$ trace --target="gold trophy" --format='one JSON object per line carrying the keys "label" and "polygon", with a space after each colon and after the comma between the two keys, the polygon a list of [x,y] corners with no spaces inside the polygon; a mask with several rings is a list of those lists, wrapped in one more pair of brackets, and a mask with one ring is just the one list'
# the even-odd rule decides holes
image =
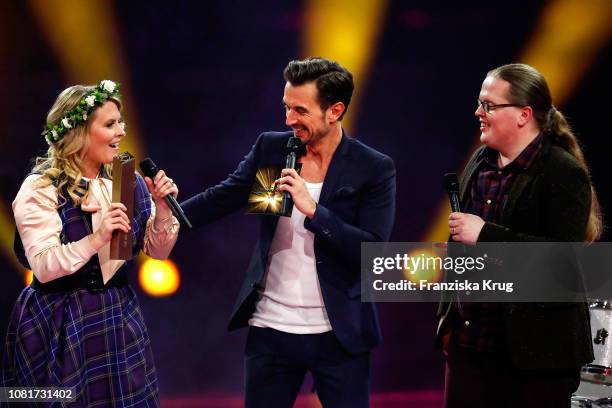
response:
{"label": "gold trophy", "polygon": [[[135,171],[135,158],[128,152],[124,152],[117,155],[113,158],[113,165],[112,176],[113,180],[112,189],[112,202],[121,202],[127,209],[126,213],[130,221],[133,219],[134,207]],[[128,260],[132,258],[133,235],[131,230],[127,233],[115,229],[110,244],[110,259],[115,260]]]}

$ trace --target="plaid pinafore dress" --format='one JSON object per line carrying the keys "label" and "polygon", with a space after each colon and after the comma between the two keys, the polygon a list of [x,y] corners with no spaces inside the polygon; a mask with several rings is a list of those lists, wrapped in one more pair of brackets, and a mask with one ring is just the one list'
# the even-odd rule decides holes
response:
{"label": "plaid pinafore dress", "polygon": [[[125,264],[104,286],[98,258],[95,254],[88,263],[75,273],[44,284],[36,281],[21,292],[10,317],[2,363],[0,386],[11,387],[72,387],[77,398],[71,403],[31,403],[30,406],[109,407],[159,407],[159,396],[156,372],[145,322],[134,291],[127,284],[127,274],[132,262]],[[83,211],[69,200],[61,200],[66,202],[57,209],[63,225],[60,241],[64,244],[78,240],[92,233],[91,214]],[[135,211],[131,226],[134,237],[133,255],[137,254],[142,247],[147,221],[151,213],[150,195],[142,177],[135,175]],[[21,261],[25,258],[16,245],[16,251]]]}

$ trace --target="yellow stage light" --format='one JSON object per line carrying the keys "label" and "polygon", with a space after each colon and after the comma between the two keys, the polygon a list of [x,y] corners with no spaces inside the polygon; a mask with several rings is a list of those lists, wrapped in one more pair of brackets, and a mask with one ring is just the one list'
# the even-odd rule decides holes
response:
{"label": "yellow stage light", "polygon": [[139,274],[139,282],[144,292],[152,296],[159,297],[168,296],[174,294],[177,290],[180,284],[180,276],[177,266],[169,259],[165,260],[147,259],[141,266]]}
{"label": "yellow stage light", "polygon": [[365,90],[371,64],[375,57],[379,38],[383,30],[384,22],[390,2],[389,0],[336,0],[332,1],[322,0],[309,0],[306,4],[305,11],[306,25],[303,35],[303,56],[318,56],[335,60],[352,72],[357,81],[351,102],[351,106],[342,122],[344,128],[351,131],[352,118],[356,117],[361,93]]}
{"label": "yellow stage light", "polygon": [[426,280],[430,282],[441,282],[443,275],[442,263],[439,260],[445,256],[446,251],[446,247],[434,247],[434,249],[422,248],[416,248],[406,255],[411,258],[422,258],[415,271],[409,268],[403,270],[404,278],[410,281],[417,283],[421,280]]}
{"label": "yellow stage light", "polygon": [[13,265],[16,271],[20,272],[23,271],[23,267],[18,261],[13,251],[13,245],[15,229],[15,225],[11,207],[4,201],[2,196],[0,196],[0,255],[4,255],[5,259]]}

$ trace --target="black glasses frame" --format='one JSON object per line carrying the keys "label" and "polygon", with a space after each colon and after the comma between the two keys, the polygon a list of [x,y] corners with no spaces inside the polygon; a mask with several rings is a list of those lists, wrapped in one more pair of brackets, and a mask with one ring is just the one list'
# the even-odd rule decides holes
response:
{"label": "black glasses frame", "polygon": [[525,105],[513,104],[494,104],[486,101],[482,101],[479,99],[477,99],[477,106],[481,106],[486,113],[489,113],[494,110],[498,108],[511,107],[525,107]]}

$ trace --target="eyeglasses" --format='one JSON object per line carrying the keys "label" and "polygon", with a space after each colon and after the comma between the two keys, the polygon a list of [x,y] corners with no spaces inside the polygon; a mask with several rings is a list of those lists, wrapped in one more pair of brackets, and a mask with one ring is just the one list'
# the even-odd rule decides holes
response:
{"label": "eyeglasses", "polygon": [[498,108],[509,107],[523,107],[526,105],[512,104],[495,104],[477,99],[477,107],[481,106],[486,113],[490,113],[493,109],[494,110]]}

